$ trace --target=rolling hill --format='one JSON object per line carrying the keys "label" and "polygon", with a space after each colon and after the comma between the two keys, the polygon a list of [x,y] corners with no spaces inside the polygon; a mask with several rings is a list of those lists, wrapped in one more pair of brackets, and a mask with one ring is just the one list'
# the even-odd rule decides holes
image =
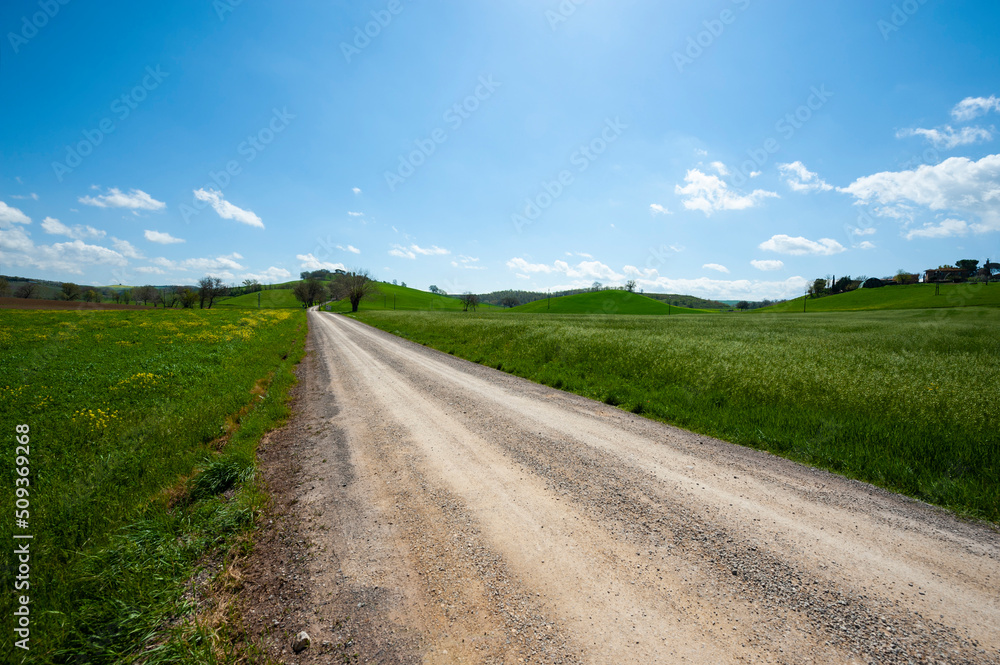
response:
{"label": "rolling hill", "polygon": [[[378,293],[370,300],[362,302],[359,308],[360,311],[371,310],[392,309],[408,311],[462,311],[464,305],[457,297],[443,296],[407,287],[395,285],[383,282],[376,282]],[[337,312],[350,311],[350,302],[343,300],[331,304],[331,311]],[[501,308],[487,304],[479,304],[478,311],[495,311]]]}
{"label": "rolling hill", "polygon": [[[939,295],[935,295],[937,287],[933,284],[919,284],[855,290],[850,292],[816,299],[809,299],[805,306],[807,312],[824,312],[962,307],[975,306],[1000,306],[1000,284],[940,284]],[[753,310],[753,313],[803,312],[803,297],[769,307]]]}
{"label": "rolling hill", "polygon": [[607,290],[603,291],[590,292],[531,302],[508,310],[517,313],[586,314],[658,315],[702,313],[716,313],[716,310],[704,310],[676,307],[643,295],[619,290]]}

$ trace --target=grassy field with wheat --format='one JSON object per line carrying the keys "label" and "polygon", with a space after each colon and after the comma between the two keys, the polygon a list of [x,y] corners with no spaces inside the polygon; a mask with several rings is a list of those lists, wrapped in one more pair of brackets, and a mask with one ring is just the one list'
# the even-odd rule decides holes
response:
{"label": "grassy field with wheat", "polygon": [[[102,663],[141,662],[213,662],[221,642],[212,627],[192,624],[195,603],[183,595],[185,582],[206,559],[239,546],[262,509],[264,498],[254,479],[255,448],[260,436],[287,416],[286,394],[295,379],[292,370],[303,352],[306,323],[303,311],[214,309],[139,311],[46,311],[0,310],[0,428],[9,444],[0,462],[6,486],[14,488],[17,468],[29,468],[22,499],[31,505],[25,524],[14,523],[15,493],[3,492],[0,537],[9,546],[15,534],[30,535],[30,586],[20,592],[30,598],[30,651],[15,647],[10,629],[0,639],[0,661],[12,663]],[[17,460],[13,438],[18,427],[29,431],[30,447]],[[5,565],[1,573],[4,590],[14,589],[15,568]],[[3,593],[0,614],[11,618],[13,594]]]}
{"label": "grassy field with wheat", "polygon": [[952,309],[829,314],[671,317],[361,312],[358,319],[411,340],[548,385],[590,397],[648,417],[818,466],[993,522],[1000,520],[1000,341],[1000,308],[960,308]]}

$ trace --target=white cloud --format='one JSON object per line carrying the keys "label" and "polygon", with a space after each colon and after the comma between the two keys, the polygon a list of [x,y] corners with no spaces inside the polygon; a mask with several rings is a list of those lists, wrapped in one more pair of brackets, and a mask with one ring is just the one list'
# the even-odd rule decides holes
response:
{"label": "white cloud", "polygon": [[337,244],[337,249],[342,250],[340,251],[345,251],[356,254],[360,254],[361,252],[359,249],[351,245],[343,246]]}
{"label": "white cloud", "polygon": [[353,187],[352,190],[352,191],[355,195],[359,195],[363,192],[362,191],[361,189],[357,187]]}
{"label": "white cloud", "polygon": [[101,246],[88,244],[78,239],[68,242],[45,245],[35,245],[23,227],[14,227],[0,231],[0,262],[8,265],[32,267],[39,270],[77,274],[82,274],[85,267],[98,265],[123,267],[127,264],[127,259],[121,253]]}
{"label": "white cloud", "polygon": [[865,236],[872,235],[876,234],[877,230],[875,227],[870,227],[866,228],[856,228],[851,230],[851,233],[856,236]]}
{"label": "white cloud", "polygon": [[779,260],[751,260],[751,265],[755,268],[762,271],[774,271],[782,269],[784,267],[784,263]]}
{"label": "white cloud", "polygon": [[726,176],[730,174],[728,169],[725,164],[720,161],[715,161],[710,163],[710,166],[717,171],[720,176]]}
{"label": "white cloud", "polygon": [[296,259],[302,262],[300,267],[304,270],[314,270],[325,269],[333,271],[338,269],[342,270],[346,270],[345,266],[340,263],[325,262],[318,259],[311,253],[303,255],[297,255]]}
{"label": "white cloud", "polygon": [[161,268],[153,266],[142,266],[134,268],[136,272],[144,274],[150,274],[163,275],[167,272]]}
{"label": "white cloud", "polygon": [[716,271],[727,274],[731,271],[725,266],[720,264],[714,263],[707,263],[702,266],[703,269],[707,269]]}
{"label": "white cloud", "polygon": [[694,149],[694,154],[699,157],[704,157],[708,155],[709,154],[707,150],[701,149]]}
{"label": "white cloud", "polygon": [[760,244],[759,249],[790,255],[833,255],[846,251],[844,247],[836,241],[828,238],[823,238],[818,241],[809,240],[803,237],[791,237],[787,235],[779,234]]}
{"label": "white cloud", "polygon": [[27,199],[32,199],[38,201],[40,196],[36,193],[31,193],[27,195],[11,195],[11,198],[20,200]]}
{"label": "white cloud", "polygon": [[183,270],[194,271],[228,279],[235,277],[231,271],[245,270],[245,267],[237,261],[243,258],[240,254],[234,252],[233,254],[211,258],[192,258],[181,261],[176,266]]}
{"label": "white cloud", "polygon": [[920,238],[942,238],[967,235],[970,229],[969,225],[964,221],[953,219],[946,219],[937,224],[925,224],[922,228],[910,230],[906,236],[907,239]]}
{"label": "white cloud", "polygon": [[[6,228],[0,227],[0,250],[8,250],[18,252],[29,252],[34,246],[27,231],[20,227],[12,227]],[[0,262],[6,261],[11,262],[5,257],[0,257]]]}
{"label": "white cloud", "polygon": [[183,239],[174,237],[168,233],[151,230],[145,230],[144,236],[148,241],[161,244],[177,244],[187,242]]}
{"label": "white cloud", "polygon": [[452,261],[451,264],[453,267],[471,270],[486,270],[485,266],[475,265],[481,260],[477,257],[473,257],[462,255],[460,255],[456,261]]}
{"label": "white cloud", "polygon": [[667,208],[659,204],[654,203],[649,206],[651,214],[657,214],[668,215],[672,214]]}
{"label": "white cloud", "polygon": [[451,254],[449,250],[433,245],[428,248],[423,248],[413,243],[408,247],[396,244],[389,250],[389,254],[400,258],[415,259],[418,254],[427,256],[436,255],[446,255]]}
{"label": "white cloud", "polygon": [[82,225],[76,225],[72,228],[64,224],[57,219],[51,217],[47,217],[42,220],[41,227],[46,233],[54,235],[64,235],[74,239],[84,240],[89,238],[98,239],[106,236],[106,232],[90,226]]}
{"label": "white cloud", "polygon": [[261,229],[265,228],[263,222],[256,214],[251,211],[240,208],[226,201],[220,191],[212,189],[207,190],[203,189],[199,189],[194,191],[195,198],[209,203],[221,218],[226,219],[231,219],[238,222]]}
{"label": "white cloud", "polygon": [[347,215],[354,217],[360,217],[364,215],[364,212],[348,211]]}
{"label": "white cloud", "polygon": [[571,279],[580,280],[581,284],[585,282],[591,282],[595,280],[607,280],[616,281],[621,280],[626,276],[616,272],[608,266],[597,260],[583,261],[574,266],[558,259],[551,264],[532,264],[521,258],[514,258],[505,263],[510,269],[523,274],[561,274]]}
{"label": "white cloud", "polygon": [[127,258],[139,259],[146,258],[132,245],[127,241],[112,237],[112,244],[115,250]]}
{"label": "white cloud", "polygon": [[825,191],[831,191],[833,187],[820,178],[817,174],[808,170],[800,160],[792,163],[779,164],[778,168],[785,181],[792,190],[798,192]]}
{"label": "white cloud", "polygon": [[287,281],[292,277],[292,273],[285,269],[272,266],[263,272],[255,273],[247,273],[239,275],[239,280],[254,279],[263,284],[276,283]]}
{"label": "white cloud", "polygon": [[869,241],[863,241],[856,246],[858,249],[865,250],[875,249],[876,245]]}
{"label": "white cloud", "polygon": [[934,129],[915,128],[899,130],[896,135],[897,139],[918,136],[923,137],[939,149],[952,149],[959,146],[969,145],[981,142],[991,141],[993,136],[991,131],[980,127],[964,127],[957,131],[953,127],[947,125],[942,127]]}
{"label": "white cloud", "polygon": [[31,224],[31,219],[20,210],[10,206],[0,200],[0,228],[7,228],[12,224]]}
{"label": "white cloud", "polygon": [[706,174],[697,169],[689,169],[685,178],[686,186],[676,185],[675,193],[686,198],[682,202],[687,210],[700,210],[708,216],[714,211],[727,210],[741,210],[755,207],[765,198],[778,197],[777,193],[758,189],[747,195],[742,195],[730,190],[727,184],[717,176]]}
{"label": "white cloud", "polygon": [[959,216],[977,217],[983,222],[972,227],[974,231],[1000,230],[1000,155],[991,155],[976,161],[963,157],[950,158],[936,165],[923,165],[914,170],[897,172],[884,172],[860,178],[840,191],[853,195],[859,204],[879,204],[876,212],[881,215],[906,220],[911,218],[915,207],[922,207],[934,211],[950,212]]}
{"label": "white cloud", "polygon": [[952,109],[951,114],[955,120],[965,122],[976,118],[986,114],[992,111],[1000,111],[1000,98],[991,95],[989,98],[979,97],[969,97],[961,101]]}
{"label": "white cloud", "polygon": [[125,208],[135,210],[148,210],[152,211],[163,210],[166,206],[165,202],[158,201],[142,190],[132,189],[126,194],[116,188],[110,188],[107,194],[99,195],[97,197],[85,196],[78,199],[82,204],[105,208]]}

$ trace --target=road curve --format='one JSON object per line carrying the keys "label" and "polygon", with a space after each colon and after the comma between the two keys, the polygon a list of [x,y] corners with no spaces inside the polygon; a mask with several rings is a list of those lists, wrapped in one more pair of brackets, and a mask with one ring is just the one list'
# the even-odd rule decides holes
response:
{"label": "road curve", "polygon": [[[1000,663],[1000,536],[994,528],[960,521],[944,512],[873,487],[638,417],[607,405],[542,386],[424,348],[339,315],[310,311],[310,344],[301,417],[309,421],[299,510],[306,520],[312,553],[306,590],[314,607],[348,597],[394,647],[379,657],[380,662],[471,663],[924,663]],[[330,626],[311,626],[314,635]]]}

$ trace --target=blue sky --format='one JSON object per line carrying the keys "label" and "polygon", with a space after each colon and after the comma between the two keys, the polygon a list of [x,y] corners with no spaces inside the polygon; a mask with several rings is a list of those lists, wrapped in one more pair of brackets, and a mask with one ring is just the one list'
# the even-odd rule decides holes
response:
{"label": "blue sky", "polygon": [[183,284],[212,273],[234,284],[248,278],[277,283],[318,267],[368,268],[377,278],[457,292],[512,288],[546,290],[636,279],[643,290],[725,298],[795,297],[812,278],[833,274],[881,276],[972,258],[1000,258],[1000,40],[997,2],[926,0],[813,3],[774,1],[503,0],[496,2],[182,0],[159,3],[14,0],[1,8],[0,85],[4,101],[0,138],[0,273],[96,284]]}

